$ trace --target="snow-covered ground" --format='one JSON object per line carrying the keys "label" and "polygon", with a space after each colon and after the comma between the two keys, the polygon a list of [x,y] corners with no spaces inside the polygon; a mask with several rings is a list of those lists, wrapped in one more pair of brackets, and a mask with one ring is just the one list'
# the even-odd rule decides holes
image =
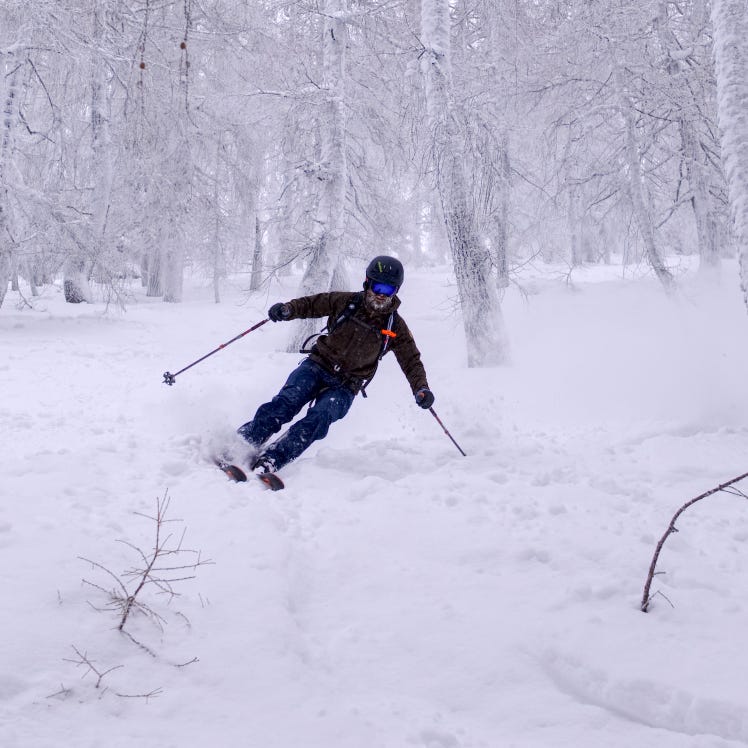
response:
{"label": "snow-covered ground", "polygon": [[[620,266],[577,271],[570,286],[548,267],[529,275],[504,300],[512,363],[499,369],[468,370],[448,272],[411,272],[402,291],[403,312],[423,353],[439,415],[469,456],[462,457],[430,414],[417,408],[393,357],[387,357],[374,383],[328,437],[283,471],[287,490],[271,494],[258,483],[232,484],[205,460],[276,389],[301,356],[283,352],[289,327],[268,324],[177,378],[174,388],[162,384],[163,371],[175,371],[263,318],[269,303],[293,297],[297,278],[246,301],[238,280],[221,305],[212,304],[210,290],[192,287],[181,306],[138,297],[124,315],[102,305],[66,306],[53,288],[23,311],[12,292],[0,312],[0,590],[0,745],[4,748],[88,747],[190,748],[577,748],[721,748],[748,744],[748,502],[720,493],[688,509],[664,547],[649,614],[638,609],[654,546],[681,503],[748,470],[748,318],[739,296],[736,268],[729,263],[716,290],[685,273],[679,298],[668,300],[652,279],[623,279]],[[142,599],[162,620],[161,627],[133,613],[121,635],[105,594],[153,548],[156,504],[168,494],[169,539],[213,562],[178,574],[174,598],[147,589]],[[195,557],[183,551],[165,562],[191,564]]]}

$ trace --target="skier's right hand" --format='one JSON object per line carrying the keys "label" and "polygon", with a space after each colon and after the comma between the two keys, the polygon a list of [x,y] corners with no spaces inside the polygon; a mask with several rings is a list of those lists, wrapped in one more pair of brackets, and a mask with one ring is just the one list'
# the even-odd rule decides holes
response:
{"label": "skier's right hand", "polygon": [[280,303],[276,303],[269,308],[268,317],[271,321],[275,322],[288,320],[291,315],[291,309],[288,304]]}
{"label": "skier's right hand", "polygon": [[434,404],[435,398],[432,392],[427,388],[425,387],[418,390],[415,394],[415,401],[422,409],[429,409]]}

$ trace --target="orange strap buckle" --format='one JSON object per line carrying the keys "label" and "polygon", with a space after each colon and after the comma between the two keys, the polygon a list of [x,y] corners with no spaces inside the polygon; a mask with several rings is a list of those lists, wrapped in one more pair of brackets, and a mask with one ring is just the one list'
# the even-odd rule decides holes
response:
{"label": "orange strap buckle", "polygon": [[381,333],[381,334],[388,337],[393,338],[397,337],[397,334],[391,330],[383,329],[382,328]]}

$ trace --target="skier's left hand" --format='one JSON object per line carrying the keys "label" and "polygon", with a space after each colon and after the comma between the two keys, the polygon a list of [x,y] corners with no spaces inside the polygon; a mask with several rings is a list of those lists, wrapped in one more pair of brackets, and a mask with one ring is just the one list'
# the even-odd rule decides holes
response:
{"label": "skier's left hand", "polygon": [[434,394],[427,388],[420,388],[415,395],[415,401],[422,409],[429,409],[433,404],[435,400]]}

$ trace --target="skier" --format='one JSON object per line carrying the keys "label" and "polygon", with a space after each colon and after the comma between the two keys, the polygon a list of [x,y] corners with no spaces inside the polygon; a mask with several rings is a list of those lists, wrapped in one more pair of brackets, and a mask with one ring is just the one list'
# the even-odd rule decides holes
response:
{"label": "skier", "polygon": [[[275,303],[269,308],[268,317],[274,322],[306,318],[328,317],[327,325],[310,350],[302,349],[308,355],[292,373],[275,398],[259,407],[253,419],[236,430],[253,448],[252,469],[257,476],[271,475],[297,457],[315,441],[327,435],[330,424],[346,415],[357,392],[366,397],[366,387],[373,377],[383,356],[392,349],[420,408],[429,409],[434,402],[419,351],[405,322],[397,311],[401,303],[396,294],[404,279],[404,268],[398,259],[379,255],[368,264],[362,292],[329,292],[298,298],[285,303]],[[313,403],[306,413],[283,437],[266,447],[268,439],[290,421],[309,403]]]}

